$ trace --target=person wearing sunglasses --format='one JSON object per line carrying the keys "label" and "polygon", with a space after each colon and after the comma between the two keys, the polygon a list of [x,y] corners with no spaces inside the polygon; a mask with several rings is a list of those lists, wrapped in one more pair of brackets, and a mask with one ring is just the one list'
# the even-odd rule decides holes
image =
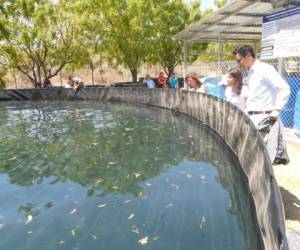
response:
{"label": "person wearing sunglasses", "polygon": [[246,111],[258,130],[264,135],[264,131],[260,129],[264,123],[271,124],[269,133],[267,137],[265,137],[270,158],[274,164],[287,164],[289,160],[284,139],[282,126],[279,118],[279,113],[287,102],[290,94],[290,89],[287,83],[272,65],[257,60],[254,51],[252,47],[248,45],[241,45],[233,51],[237,61],[243,68],[248,69],[247,78],[248,76],[248,94],[246,106]]}
{"label": "person wearing sunglasses", "polygon": [[248,95],[246,107],[246,111],[256,125],[262,120],[267,117],[270,117],[270,119],[277,120],[280,112],[288,100],[290,93],[290,89],[287,83],[272,65],[257,60],[254,51],[252,47],[248,45],[241,45],[232,52],[236,57],[236,61],[244,68],[248,69]]}

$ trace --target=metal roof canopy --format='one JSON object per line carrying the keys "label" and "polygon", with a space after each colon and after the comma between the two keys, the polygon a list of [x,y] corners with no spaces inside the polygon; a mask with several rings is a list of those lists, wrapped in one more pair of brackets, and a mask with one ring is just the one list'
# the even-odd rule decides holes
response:
{"label": "metal roof canopy", "polygon": [[176,34],[174,38],[178,40],[191,41],[197,41],[214,42],[222,40],[223,41],[258,41],[261,39],[262,25],[262,17],[273,12],[289,7],[293,7],[300,4],[300,0],[234,0],[229,2],[221,8],[199,21],[192,24],[184,30]]}

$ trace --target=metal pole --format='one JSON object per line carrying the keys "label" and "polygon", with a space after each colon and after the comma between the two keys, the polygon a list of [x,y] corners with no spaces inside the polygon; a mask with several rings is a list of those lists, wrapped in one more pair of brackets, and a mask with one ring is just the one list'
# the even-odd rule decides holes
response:
{"label": "metal pole", "polygon": [[278,69],[277,67],[278,72],[282,77],[284,73],[284,58],[280,57],[279,59],[278,57]]}
{"label": "metal pole", "polygon": [[[188,52],[187,41],[184,40],[184,80],[187,75],[188,73]],[[184,88],[187,88],[187,84],[185,80],[184,81]]]}
{"label": "metal pole", "polygon": [[222,59],[223,45],[221,41],[221,33],[219,33],[218,36],[218,67],[217,71],[219,77],[220,75],[221,77],[222,73],[221,61]]}

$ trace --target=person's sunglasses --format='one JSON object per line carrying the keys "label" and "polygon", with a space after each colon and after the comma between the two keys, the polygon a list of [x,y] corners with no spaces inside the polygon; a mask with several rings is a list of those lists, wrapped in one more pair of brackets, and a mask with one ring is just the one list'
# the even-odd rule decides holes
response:
{"label": "person's sunglasses", "polygon": [[243,57],[239,59],[236,59],[236,62],[240,64],[245,57]]}
{"label": "person's sunglasses", "polygon": [[249,54],[246,55],[246,56],[239,58],[241,59],[236,59],[237,63],[239,63],[239,64],[247,57],[248,57]]}

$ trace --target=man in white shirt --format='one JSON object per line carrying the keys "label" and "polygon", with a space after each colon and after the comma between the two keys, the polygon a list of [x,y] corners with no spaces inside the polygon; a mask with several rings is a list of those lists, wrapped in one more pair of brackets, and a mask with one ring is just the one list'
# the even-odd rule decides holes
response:
{"label": "man in white shirt", "polygon": [[268,138],[266,142],[267,143],[267,147],[271,161],[275,164],[286,164],[290,161],[287,153],[280,121],[278,118],[281,111],[288,100],[290,93],[290,89],[288,84],[276,70],[274,67],[268,64],[261,62],[255,58],[255,54],[253,48],[248,45],[242,45],[234,50],[233,53],[236,57],[236,61],[242,66],[248,70],[248,95],[246,107],[246,110],[251,119],[259,130],[264,134],[265,125],[269,126],[269,129],[265,132],[269,132]]}
{"label": "man in white shirt", "polygon": [[265,63],[261,62],[255,58],[255,54],[253,48],[248,45],[242,45],[234,50],[233,54],[235,55],[238,63],[245,68],[249,70],[248,73],[248,85],[247,112],[255,124],[256,126],[263,118],[269,117],[274,120],[277,120],[280,112],[288,100],[290,94],[290,90],[289,86],[286,82],[273,66]]}

